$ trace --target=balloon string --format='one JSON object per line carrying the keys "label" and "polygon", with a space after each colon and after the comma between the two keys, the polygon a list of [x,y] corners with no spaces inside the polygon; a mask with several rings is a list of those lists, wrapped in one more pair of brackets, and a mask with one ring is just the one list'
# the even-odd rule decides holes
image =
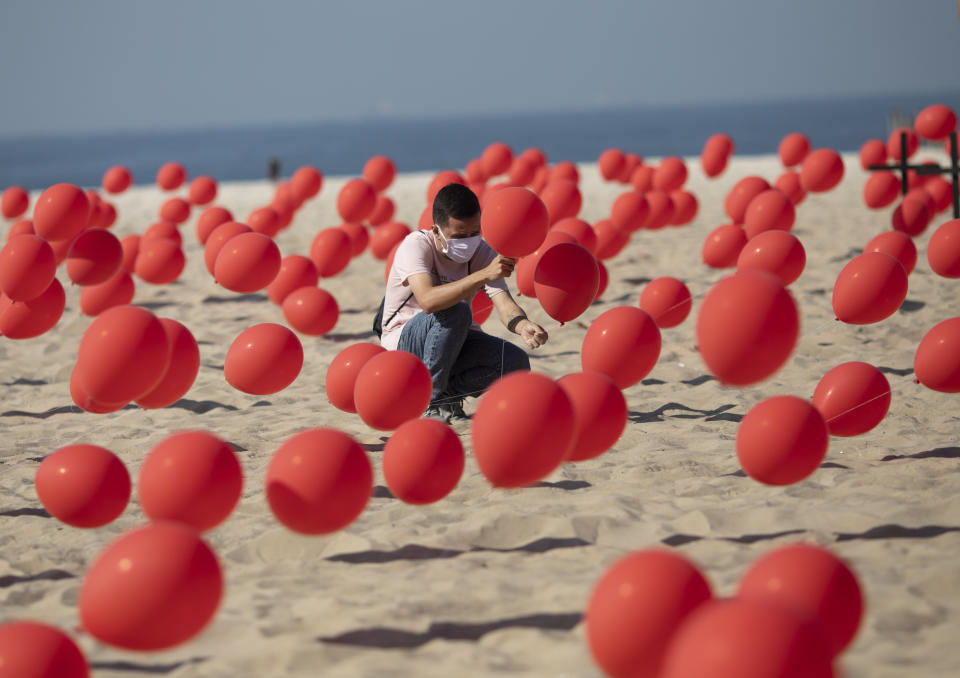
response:
{"label": "balloon string", "polygon": [[886,390],[888,391],[875,396],[833,416],[826,420],[829,423],[857,409],[865,406],[877,400],[885,397],[891,395],[891,390]]}

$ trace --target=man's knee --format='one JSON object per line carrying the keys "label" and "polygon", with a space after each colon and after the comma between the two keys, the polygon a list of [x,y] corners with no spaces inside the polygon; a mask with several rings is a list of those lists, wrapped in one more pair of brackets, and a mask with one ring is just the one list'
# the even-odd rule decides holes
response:
{"label": "man's knee", "polygon": [[433,314],[438,321],[447,326],[458,327],[465,327],[469,328],[473,321],[472,309],[469,303],[462,301],[446,309],[435,311]]}
{"label": "man's knee", "polygon": [[530,369],[530,362],[527,353],[522,349],[510,342],[505,342],[504,348],[503,369],[504,374],[510,372]]}

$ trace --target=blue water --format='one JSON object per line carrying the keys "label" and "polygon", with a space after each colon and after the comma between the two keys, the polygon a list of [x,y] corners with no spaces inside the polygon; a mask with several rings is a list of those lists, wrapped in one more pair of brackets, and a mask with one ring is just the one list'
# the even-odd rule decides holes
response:
{"label": "blue water", "polygon": [[281,158],[284,176],[303,164],[315,165],[328,175],[359,174],[366,159],[379,153],[392,157],[400,172],[461,168],[493,141],[505,141],[518,151],[533,145],[545,151],[551,161],[593,162],[604,148],[616,147],[646,156],[698,155],[707,137],[721,131],[733,137],[738,154],[774,153],[782,136],[795,130],[808,134],[815,147],[829,147],[840,151],[857,150],[867,138],[888,136],[888,113],[913,114],[931,103],[943,103],[960,111],[960,92],[923,95],[677,107],[637,110],[615,110],[407,120],[376,119],[291,126],[269,126],[85,135],[60,135],[20,138],[0,138],[0,189],[15,183],[36,190],[64,180],[84,186],[98,186],[105,168],[118,163],[130,167],[137,183],[151,183],[162,163],[173,160],[183,163],[191,176],[208,174],[221,181],[264,179],[269,157]]}

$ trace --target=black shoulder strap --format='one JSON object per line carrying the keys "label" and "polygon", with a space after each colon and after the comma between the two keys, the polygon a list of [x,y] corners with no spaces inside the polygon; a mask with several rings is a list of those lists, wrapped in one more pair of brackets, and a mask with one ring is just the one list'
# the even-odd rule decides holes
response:
{"label": "black shoulder strap", "polygon": [[408,296],[403,302],[391,315],[383,325],[384,328],[386,328],[399,312],[407,303],[414,296],[412,292]]}

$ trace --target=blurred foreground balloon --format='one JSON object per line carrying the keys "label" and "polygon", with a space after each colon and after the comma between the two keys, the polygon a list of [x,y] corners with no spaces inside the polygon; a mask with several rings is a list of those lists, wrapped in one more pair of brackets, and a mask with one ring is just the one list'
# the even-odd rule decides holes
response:
{"label": "blurred foreground balloon", "polygon": [[914,358],[914,370],[917,380],[930,389],[946,393],[960,393],[960,317],[954,317],[938,323],[925,334],[918,346]]}
{"label": "blurred foreground balloon", "polygon": [[56,628],[42,623],[27,621],[9,621],[0,625],[0,678],[88,678],[90,674],[86,659],[76,644],[67,634]]}

